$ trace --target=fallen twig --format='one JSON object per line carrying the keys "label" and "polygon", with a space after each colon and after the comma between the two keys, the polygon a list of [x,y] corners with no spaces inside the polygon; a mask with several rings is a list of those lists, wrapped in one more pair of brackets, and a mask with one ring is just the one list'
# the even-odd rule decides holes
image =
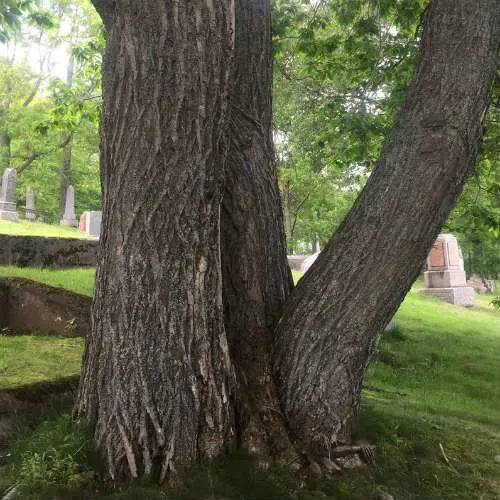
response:
{"label": "fallen twig", "polygon": [[447,456],[441,443],[439,443],[439,447],[441,452],[441,454],[445,462],[451,470],[457,474],[458,474],[458,472],[451,463]]}

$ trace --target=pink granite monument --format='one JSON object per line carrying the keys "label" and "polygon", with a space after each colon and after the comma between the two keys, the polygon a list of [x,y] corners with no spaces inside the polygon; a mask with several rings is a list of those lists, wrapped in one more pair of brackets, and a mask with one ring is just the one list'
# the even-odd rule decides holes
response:
{"label": "pink granite monument", "polygon": [[463,262],[463,257],[456,238],[450,234],[440,234],[434,244],[427,258],[427,270],[424,274],[426,288],[421,291],[424,293],[429,293],[439,296],[444,300],[452,304],[467,306],[472,306],[474,303],[474,292],[473,288],[467,285]]}
{"label": "pink granite monument", "polygon": [[84,211],[81,215],[79,222],[78,228],[80,232],[86,232],[87,218],[88,211]]}

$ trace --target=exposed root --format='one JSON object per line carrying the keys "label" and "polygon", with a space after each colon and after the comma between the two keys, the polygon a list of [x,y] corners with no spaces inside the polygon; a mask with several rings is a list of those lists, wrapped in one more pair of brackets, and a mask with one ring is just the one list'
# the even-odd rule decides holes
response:
{"label": "exposed root", "polygon": [[365,443],[361,443],[356,445],[344,445],[333,448],[330,452],[330,456],[325,456],[314,458],[310,455],[306,455],[302,465],[302,469],[314,475],[319,476],[336,474],[375,463],[375,455],[374,453],[375,447]]}

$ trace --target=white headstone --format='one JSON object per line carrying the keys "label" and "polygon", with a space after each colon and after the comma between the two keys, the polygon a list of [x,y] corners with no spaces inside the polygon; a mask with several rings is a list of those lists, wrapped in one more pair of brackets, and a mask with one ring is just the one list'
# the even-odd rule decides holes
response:
{"label": "white headstone", "polygon": [[307,257],[302,263],[300,267],[300,271],[306,272],[312,265],[315,261],[319,255],[320,251]]}
{"label": "white headstone", "polygon": [[78,226],[78,222],[75,215],[75,195],[73,186],[68,186],[66,194],[65,209],[63,216],[63,218],[60,222],[61,225],[66,226]]}
{"label": "white headstone", "polygon": [[86,227],[85,229],[88,234],[94,237],[99,237],[101,228],[102,216],[102,211],[88,211],[86,218]]}
{"label": "white headstone", "polygon": [[19,219],[16,202],[16,193],[17,173],[15,169],[7,168],[4,172],[0,192],[0,219],[17,222]]}
{"label": "white headstone", "polygon": [[25,219],[29,221],[35,221],[36,217],[35,206],[35,194],[32,188],[28,187],[27,189],[26,196]]}

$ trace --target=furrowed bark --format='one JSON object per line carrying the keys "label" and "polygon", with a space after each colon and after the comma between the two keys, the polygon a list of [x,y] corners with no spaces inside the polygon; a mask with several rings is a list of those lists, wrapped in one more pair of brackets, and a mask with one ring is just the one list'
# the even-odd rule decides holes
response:
{"label": "furrowed bark", "polygon": [[379,163],[349,215],[291,296],[276,335],[274,367],[282,405],[294,436],[306,452],[316,458],[326,457],[337,443],[349,440],[349,422],[357,407],[364,373],[381,332],[397,309],[418,274],[424,259],[473,167],[482,135],[483,123],[498,62],[500,38],[500,2],[496,0],[435,0],[430,2],[421,55],[415,75],[396,127],[386,142]]}
{"label": "furrowed bark", "polygon": [[230,398],[234,380],[223,322],[219,237],[219,216],[225,149],[223,138],[229,77],[232,67],[234,11],[232,0],[176,2],[123,0],[118,2],[113,13],[106,11],[108,38],[103,75],[104,106],[101,128],[101,170],[104,202],[103,229],[92,313],[92,331],[88,337],[75,413],[77,417],[87,421],[94,430],[97,443],[107,461],[109,473],[116,480],[159,474],[162,481],[166,474],[201,458],[217,455],[232,444],[234,429]]}
{"label": "furrowed bark", "polygon": [[288,459],[294,454],[286,433],[272,377],[270,353],[273,330],[281,316],[284,303],[292,288],[291,274],[288,266],[272,139],[272,58],[270,0],[236,0],[236,57],[231,98],[231,118],[228,131],[230,146],[226,167],[225,187],[221,215],[221,238],[224,287],[225,321],[231,355],[238,377],[237,405],[239,445],[248,452],[261,456],[277,456]]}

